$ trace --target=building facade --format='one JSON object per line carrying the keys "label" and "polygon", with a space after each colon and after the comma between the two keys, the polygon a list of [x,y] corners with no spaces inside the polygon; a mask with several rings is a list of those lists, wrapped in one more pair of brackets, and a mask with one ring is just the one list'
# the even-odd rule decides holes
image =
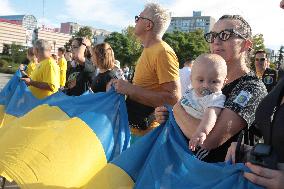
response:
{"label": "building facade", "polygon": [[11,23],[5,20],[1,19],[0,22],[0,53],[2,53],[3,49],[3,47],[6,43],[6,45],[10,45],[13,43],[17,45],[26,46],[27,42],[27,36],[26,29],[19,24]]}
{"label": "building facade", "polygon": [[179,31],[186,32],[190,32],[199,29],[203,30],[205,34],[206,33],[209,32],[212,28],[215,22],[216,22],[214,18],[210,16],[201,16],[201,11],[193,11],[193,16],[191,17],[173,17],[172,16],[170,25],[167,31],[168,32]]}
{"label": "building facade", "polygon": [[[53,53],[56,53],[58,48],[64,46],[80,28],[85,26],[72,22],[61,23],[61,28],[55,28],[49,27],[45,25],[39,26],[36,18],[32,15],[9,15],[7,16],[0,16],[0,53],[2,53],[4,45],[8,45],[15,44],[23,46],[28,47],[32,46],[33,42],[38,39],[44,39],[48,41],[52,44],[53,48]],[[91,28],[93,33],[93,40],[94,44],[102,43],[104,40],[111,32],[101,29]]]}
{"label": "building facade", "polygon": [[69,40],[72,36],[68,34],[58,32],[54,28],[50,28],[43,26],[39,27],[36,18],[32,15],[11,15],[7,16],[0,16],[0,53],[2,53],[4,45],[9,45],[14,44],[23,46],[28,47],[32,46],[32,41],[39,39],[44,39],[48,41],[52,44],[53,48],[53,52],[56,53],[58,48],[64,46]]}

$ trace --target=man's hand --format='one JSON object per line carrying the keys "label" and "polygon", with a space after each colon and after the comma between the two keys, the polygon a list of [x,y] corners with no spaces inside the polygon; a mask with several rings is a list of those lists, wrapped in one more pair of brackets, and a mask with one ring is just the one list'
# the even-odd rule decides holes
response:
{"label": "man's hand", "polygon": [[166,122],[168,118],[169,114],[169,113],[166,107],[165,106],[161,106],[156,108],[155,109],[155,117],[157,122],[161,124]]}
{"label": "man's hand", "polygon": [[31,78],[27,77],[23,77],[19,79],[25,82],[27,86],[29,86],[33,83],[32,82]]}
{"label": "man's hand", "polygon": [[125,95],[129,95],[131,94],[132,84],[125,80],[119,79],[113,79],[115,80],[111,80],[110,85],[111,83],[114,87],[117,93],[123,94]]}
{"label": "man's hand", "polygon": [[268,189],[284,189],[284,172],[279,170],[274,170],[266,168],[256,165],[250,163],[246,163],[246,166],[253,172],[251,173],[245,172],[244,175],[244,177],[254,183],[264,187]]}

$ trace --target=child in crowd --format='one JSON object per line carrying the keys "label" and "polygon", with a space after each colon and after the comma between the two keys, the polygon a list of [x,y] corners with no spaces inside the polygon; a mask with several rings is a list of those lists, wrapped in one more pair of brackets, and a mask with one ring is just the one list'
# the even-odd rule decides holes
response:
{"label": "child in crowd", "polygon": [[108,43],[103,43],[96,45],[92,50],[92,60],[94,64],[95,64],[99,71],[98,75],[95,77],[92,83],[91,88],[93,92],[105,92],[107,84],[109,83],[111,79],[117,79],[115,71],[113,71],[115,61],[114,54],[114,53],[111,47]]}
{"label": "child in crowd", "polygon": [[117,60],[115,60],[114,65],[113,71],[115,71],[116,75],[117,78],[120,79],[124,79],[125,81],[124,73],[120,66],[120,62]]}
{"label": "child in crowd", "polygon": [[225,60],[220,56],[216,54],[203,54],[198,57],[195,61],[192,67],[192,71],[190,77],[191,85],[186,91],[180,102],[185,111],[192,116],[196,118],[201,120],[201,121],[196,131],[189,142],[189,148],[195,152],[196,147],[202,145],[206,137],[213,128],[220,112],[224,105],[225,99],[225,95],[223,95],[221,90],[225,82],[227,73],[227,68]]}
{"label": "child in crowd", "polygon": [[31,77],[31,76],[33,72],[36,68],[38,63],[37,59],[33,52],[33,47],[29,47],[31,48],[28,48],[26,57],[28,61],[28,65],[26,66],[22,64],[20,66],[20,71],[21,71],[23,76],[27,77]]}

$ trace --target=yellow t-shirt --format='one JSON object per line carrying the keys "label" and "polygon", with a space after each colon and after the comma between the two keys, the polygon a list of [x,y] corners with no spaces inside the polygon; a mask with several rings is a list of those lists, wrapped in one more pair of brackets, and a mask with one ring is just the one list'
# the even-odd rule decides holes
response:
{"label": "yellow t-shirt", "polygon": [[179,65],[177,57],[175,53],[171,47],[163,41],[148,48],[144,48],[144,49],[140,57],[136,66],[133,81],[134,85],[140,86],[147,89],[151,89],[155,90],[159,88],[159,85],[168,82],[175,81],[179,79]]}
{"label": "yellow t-shirt", "polygon": [[40,89],[32,86],[29,86],[29,88],[34,96],[40,99],[44,98],[58,91],[58,89],[60,86],[60,82],[59,67],[56,63],[52,58],[48,58],[40,62],[39,63],[39,64],[34,71],[31,76],[31,79],[35,81],[44,82],[48,84],[52,90],[53,91]]}
{"label": "yellow t-shirt", "polygon": [[33,61],[32,61],[28,64],[26,72],[29,77],[31,77],[31,76],[33,72],[36,68],[37,64]]}
{"label": "yellow t-shirt", "polygon": [[58,63],[60,70],[60,87],[64,87],[66,82],[66,76],[67,66],[67,62],[65,58],[63,57],[61,58],[59,58]]}

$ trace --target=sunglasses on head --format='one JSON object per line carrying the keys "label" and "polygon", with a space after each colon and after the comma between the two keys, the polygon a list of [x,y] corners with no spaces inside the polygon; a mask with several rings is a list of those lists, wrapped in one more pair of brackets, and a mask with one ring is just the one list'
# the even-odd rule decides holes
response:
{"label": "sunglasses on head", "polygon": [[255,61],[257,61],[263,62],[267,59],[265,58],[255,58]]}
{"label": "sunglasses on head", "polygon": [[140,16],[137,16],[136,14],[135,18],[135,22],[138,22],[140,18],[141,19],[144,19],[149,21],[152,22],[153,25],[154,23],[151,19]]}
{"label": "sunglasses on head", "polygon": [[221,31],[218,33],[214,32],[210,32],[205,34],[204,35],[205,40],[209,43],[213,43],[217,36],[218,38],[219,36],[219,39],[223,41],[227,41],[228,39],[234,35],[235,36],[239,37],[243,39],[247,39],[243,36],[237,31],[233,29],[226,29],[222,31]]}

